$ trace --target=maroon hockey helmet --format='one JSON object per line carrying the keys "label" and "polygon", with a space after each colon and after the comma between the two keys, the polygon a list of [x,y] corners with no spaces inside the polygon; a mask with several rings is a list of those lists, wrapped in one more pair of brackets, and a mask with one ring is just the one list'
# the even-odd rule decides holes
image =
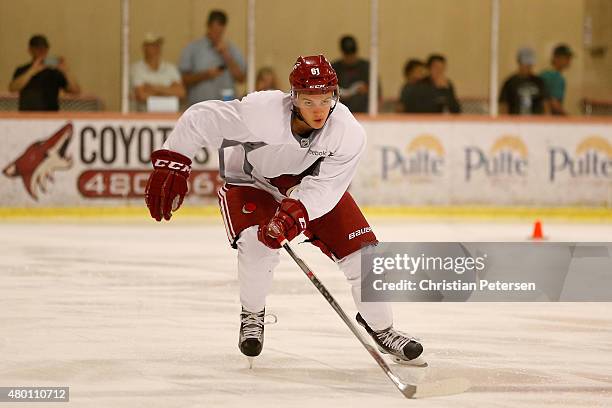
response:
{"label": "maroon hockey helmet", "polygon": [[291,87],[291,98],[293,105],[293,112],[298,118],[304,120],[298,107],[298,92],[315,93],[322,93],[333,92],[331,108],[328,117],[334,110],[339,99],[338,79],[335,71],[326,58],[322,55],[298,57],[290,74],[289,79]]}
{"label": "maroon hockey helmet", "polygon": [[337,91],[338,87],[338,79],[335,71],[326,58],[322,55],[299,57],[298,58],[289,76],[290,83],[292,92],[299,91],[310,91],[323,93],[331,91]]}

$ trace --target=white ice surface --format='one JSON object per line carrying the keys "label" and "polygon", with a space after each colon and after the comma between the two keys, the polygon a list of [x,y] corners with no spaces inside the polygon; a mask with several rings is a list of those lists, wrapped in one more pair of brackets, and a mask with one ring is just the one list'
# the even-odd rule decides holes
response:
{"label": "white ice surface", "polygon": [[[395,303],[395,327],[422,338],[430,365],[428,369],[393,366],[402,377],[413,382],[466,376],[474,387],[464,394],[425,400],[404,400],[320,295],[286,255],[277,269],[272,293],[268,299],[268,312],[277,314],[279,323],[267,326],[264,351],[251,371],[237,349],[238,303],[234,251],[229,248],[221,223],[177,219],[170,223],[99,221],[52,223],[3,222],[0,226],[0,386],[70,386],[71,407],[329,407],[333,406],[377,408],[382,407],[608,407],[612,406],[612,303]],[[372,223],[382,241],[522,241],[530,232],[531,226],[524,223],[421,223],[389,220]],[[356,312],[343,276],[330,261],[307,244],[295,247],[351,316]],[[545,234],[558,241],[612,241],[612,225],[544,224]],[[63,404],[16,404],[0,403],[0,407],[59,407]]]}

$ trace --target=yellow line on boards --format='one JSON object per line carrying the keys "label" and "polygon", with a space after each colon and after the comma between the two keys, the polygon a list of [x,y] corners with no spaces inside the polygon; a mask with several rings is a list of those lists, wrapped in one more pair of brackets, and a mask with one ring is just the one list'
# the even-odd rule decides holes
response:
{"label": "yellow line on boards", "polygon": [[612,209],[584,207],[483,207],[461,206],[432,206],[430,207],[365,207],[363,212],[372,217],[389,218],[434,219],[438,218],[445,219],[486,220],[523,219],[534,219],[538,218],[574,221],[607,221],[612,222]]}
{"label": "yellow line on boards", "polygon": [[[572,207],[485,207],[463,206],[430,206],[426,207],[363,207],[366,216],[377,218],[424,219],[496,220],[525,219],[534,219],[538,218],[571,221],[600,221],[612,222],[612,209],[604,208]],[[140,218],[145,219],[149,218],[148,210],[144,207],[73,207],[51,208],[0,208],[0,219],[26,219],[105,218]],[[218,206],[183,207],[176,215],[177,218],[220,218]]]}

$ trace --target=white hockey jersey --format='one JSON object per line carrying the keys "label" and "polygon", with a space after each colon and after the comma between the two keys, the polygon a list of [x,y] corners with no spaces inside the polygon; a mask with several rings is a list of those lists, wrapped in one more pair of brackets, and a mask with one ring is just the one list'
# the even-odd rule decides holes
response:
{"label": "white hockey jersey", "polygon": [[347,189],[356,171],[357,165],[366,143],[366,132],[346,107],[339,102],[323,128],[312,132],[306,139],[291,132],[291,116],[292,104],[290,95],[279,91],[253,92],[241,99],[227,102],[217,101],[206,101],[193,105],[180,118],[164,145],[165,149],[175,151],[192,158],[202,146],[219,152],[220,175],[229,184],[248,185],[268,191],[279,201],[284,197],[280,190],[271,183],[270,179],[285,175],[297,175],[312,167],[310,173],[302,179],[298,187],[290,191],[290,197],[301,201],[308,213],[310,220],[318,218],[332,210]]}

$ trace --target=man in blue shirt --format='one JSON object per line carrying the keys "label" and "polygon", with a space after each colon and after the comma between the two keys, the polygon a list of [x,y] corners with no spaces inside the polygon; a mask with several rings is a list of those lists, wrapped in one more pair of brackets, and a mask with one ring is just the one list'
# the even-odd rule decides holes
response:
{"label": "man in blue shirt", "polygon": [[553,51],[551,62],[551,68],[540,73],[540,76],[544,82],[550,98],[551,113],[557,115],[565,115],[567,114],[563,107],[563,103],[566,87],[566,81],[562,74],[563,71],[569,68],[573,54],[570,48],[564,44],[559,44]]}
{"label": "man in blue shirt", "polygon": [[235,91],[235,82],[243,82],[245,78],[245,64],[242,55],[233,44],[226,42],[223,38],[228,19],[224,11],[212,10],[208,18],[206,35],[202,38],[192,42],[183,50],[179,64],[183,82],[187,89],[188,106],[206,100],[220,100],[234,99]]}

